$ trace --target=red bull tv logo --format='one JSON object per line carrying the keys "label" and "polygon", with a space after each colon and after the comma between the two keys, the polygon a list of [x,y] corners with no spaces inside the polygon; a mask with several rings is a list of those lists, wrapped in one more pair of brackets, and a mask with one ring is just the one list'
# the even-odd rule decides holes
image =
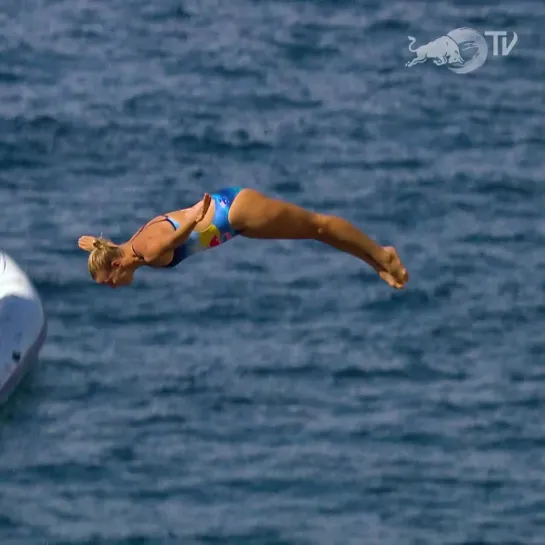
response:
{"label": "red bull tv logo", "polygon": [[[471,28],[458,28],[430,42],[414,47],[416,39],[409,35],[409,49],[415,56],[405,64],[408,68],[431,60],[437,66],[446,66],[450,70],[459,74],[465,74],[475,71],[486,62],[489,52],[488,44],[483,35]],[[493,56],[508,56],[518,41],[518,36],[514,31],[512,41],[507,44],[507,31],[485,31],[484,36],[493,36]],[[502,37],[501,50],[499,44]]]}

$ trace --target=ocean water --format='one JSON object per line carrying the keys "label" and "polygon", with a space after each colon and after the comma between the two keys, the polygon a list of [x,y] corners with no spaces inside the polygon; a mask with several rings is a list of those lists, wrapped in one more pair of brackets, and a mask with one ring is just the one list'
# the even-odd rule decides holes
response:
{"label": "ocean water", "polygon": [[[183,0],[3,0],[0,12],[0,245],[26,269],[41,292],[49,319],[49,337],[39,367],[0,413],[0,545],[542,545],[545,541],[545,297],[544,80],[543,3],[527,0],[506,2],[439,1]],[[394,292],[360,262],[317,243],[237,239],[167,271],[144,271],[130,289],[110,290],[92,283],[76,239],[83,234],[102,234],[122,242],[152,215],[194,204],[204,192],[230,185],[245,185],[316,210],[346,217],[380,242],[396,246],[411,275],[406,291]],[[429,61],[407,69],[409,35],[421,46],[457,27],[518,32],[518,42],[509,56],[492,56],[477,71],[462,76]]]}

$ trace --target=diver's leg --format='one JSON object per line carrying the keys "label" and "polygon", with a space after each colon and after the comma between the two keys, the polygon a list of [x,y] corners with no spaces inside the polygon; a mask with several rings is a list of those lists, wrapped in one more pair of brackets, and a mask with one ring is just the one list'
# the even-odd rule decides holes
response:
{"label": "diver's leg", "polygon": [[408,280],[407,273],[393,248],[383,248],[349,222],[336,216],[315,213],[288,202],[270,198],[252,189],[244,189],[236,198],[231,207],[229,214],[229,220],[232,226],[244,236],[251,238],[266,239],[306,239],[320,241],[341,251],[362,259],[375,268],[384,280],[394,287],[401,288]]}

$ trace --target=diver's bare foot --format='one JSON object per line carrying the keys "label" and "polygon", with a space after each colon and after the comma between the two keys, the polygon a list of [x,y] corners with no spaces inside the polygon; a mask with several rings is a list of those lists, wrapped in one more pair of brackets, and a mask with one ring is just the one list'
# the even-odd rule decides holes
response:
{"label": "diver's bare foot", "polygon": [[403,265],[394,247],[384,247],[383,249],[386,255],[385,262],[383,266],[383,270],[379,272],[380,277],[391,286],[397,289],[402,289],[408,281],[408,273],[406,269]]}

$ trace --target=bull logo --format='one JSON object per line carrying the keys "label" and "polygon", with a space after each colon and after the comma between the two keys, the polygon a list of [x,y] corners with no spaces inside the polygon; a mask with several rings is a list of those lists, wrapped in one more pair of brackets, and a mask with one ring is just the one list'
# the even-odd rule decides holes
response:
{"label": "bull logo", "polygon": [[452,71],[459,74],[465,74],[474,71],[483,65],[486,61],[488,53],[488,45],[483,36],[473,29],[467,28],[458,28],[443,36],[417,47],[413,47],[416,41],[414,37],[409,36],[409,50],[415,54],[414,58],[406,63],[407,68],[426,62],[429,58],[437,66],[445,65]]}

